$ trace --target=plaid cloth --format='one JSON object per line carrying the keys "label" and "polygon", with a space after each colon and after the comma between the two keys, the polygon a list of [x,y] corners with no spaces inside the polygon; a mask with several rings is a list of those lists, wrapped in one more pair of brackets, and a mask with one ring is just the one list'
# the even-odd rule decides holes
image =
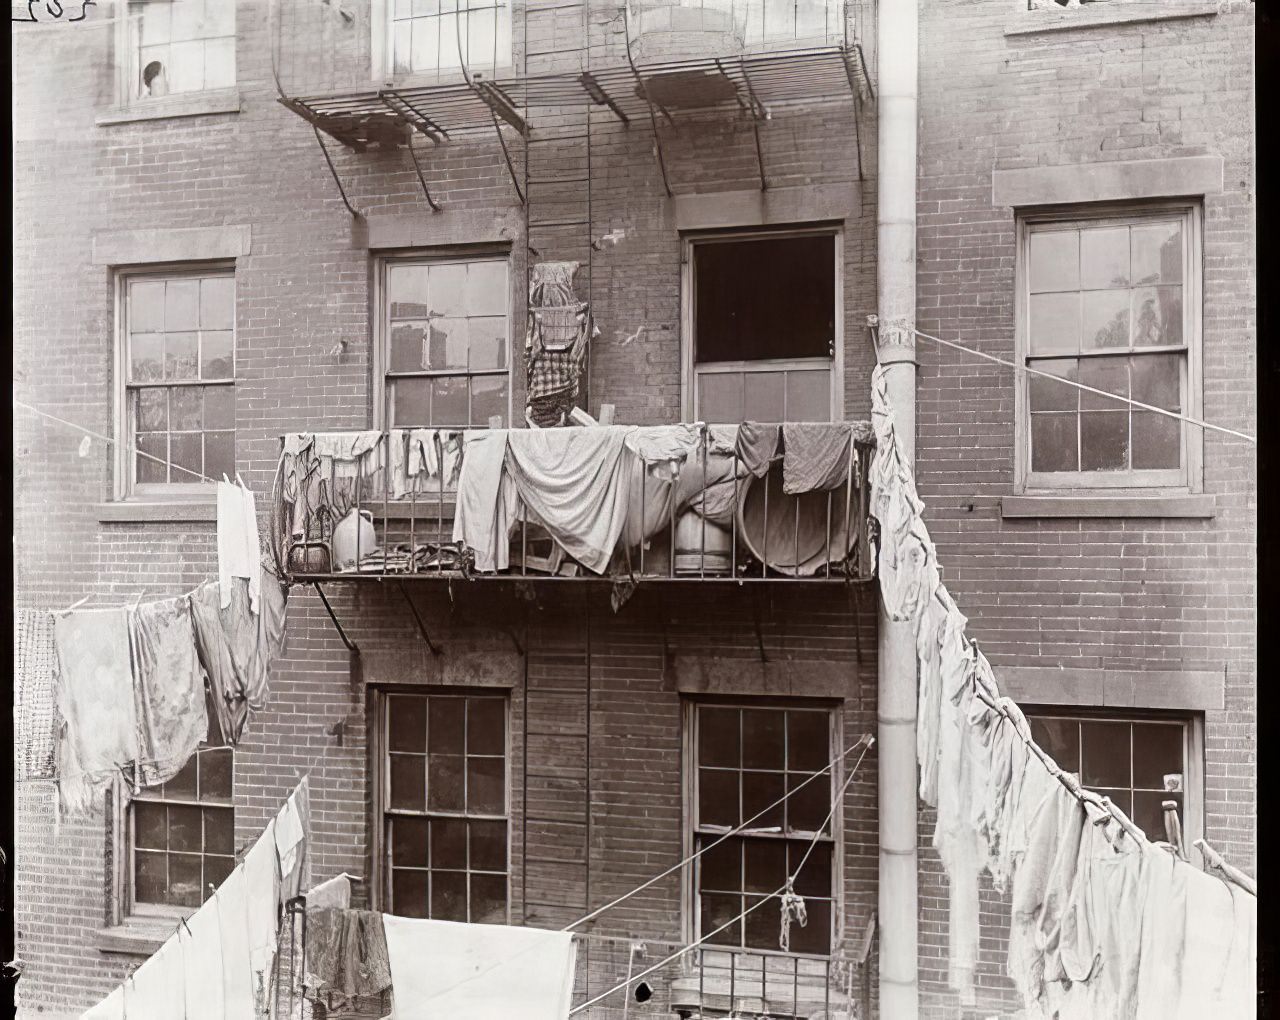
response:
{"label": "plaid cloth", "polygon": [[54,778],[56,712],[52,685],[56,668],[52,615],[46,611],[16,609],[15,615],[14,715],[15,723],[14,765],[16,780]]}
{"label": "plaid cloth", "polygon": [[[527,389],[531,418],[547,417],[549,398],[556,397],[555,404],[571,406],[577,395],[588,339],[596,333],[586,302],[578,301],[573,290],[573,281],[579,265],[575,262],[548,262],[535,264],[531,273],[526,341]],[[566,329],[571,323],[575,326],[571,335]]]}

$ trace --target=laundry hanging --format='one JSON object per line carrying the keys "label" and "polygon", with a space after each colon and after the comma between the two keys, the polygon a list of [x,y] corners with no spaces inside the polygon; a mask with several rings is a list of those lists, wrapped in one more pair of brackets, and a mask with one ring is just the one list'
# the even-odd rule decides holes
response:
{"label": "laundry hanging", "polygon": [[223,481],[217,485],[217,544],[219,567],[220,606],[224,609],[230,606],[232,595],[232,579],[238,577],[248,580],[251,612],[258,612],[259,580],[258,562],[260,558],[259,535],[254,495],[251,490],[239,483],[233,484]]}
{"label": "laundry hanging", "polygon": [[55,732],[54,683],[56,664],[53,617],[47,610],[15,609],[14,626],[14,761],[15,780],[52,779],[55,775]]}

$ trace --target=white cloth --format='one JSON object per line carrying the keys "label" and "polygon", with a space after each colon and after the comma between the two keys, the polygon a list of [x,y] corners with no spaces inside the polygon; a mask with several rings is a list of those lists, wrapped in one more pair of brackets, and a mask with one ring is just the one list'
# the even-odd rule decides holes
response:
{"label": "white cloth", "polygon": [[[530,513],[576,561],[599,575],[606,572],[626,522],[633,453],[626,446],[635,429],[632,425],[603,427],[512,430],[507,437],[506,468]],[[671,452],[671,441],[655,442],[662,452]]]}
{"label": "white cloth", "polygon": [[81,1020],[125,1020],[125,1013],[124,990],[123,986],[117,986],[109,995],[81,1015]]}
{"label": "white cloth", "polygon": [[217,545],[219,565],[220,606],[225,609],[230,606],[232,595],[232,577],[243,577],[249,581],[250,610],[257,613],[260,593],[260,544],[254,494],[242,485],[219,482],[217,489]]}
{"label": "white cloth", "polygon": [[509,564],[510,537],[518,516],[519,502],[513,482],[505,469],[509,430],[487,430],[466,433],[457,490],[453,538],[473,551],[475,568],[482,573],[505,570]]}
{"label": "white cloth", "polygon": [[298,894],[301,884],[301,855],[305,832],[306,821],[299,810],[297,790],[288,799],[275,819],[274,834],[279,863],[281,883],[281,895],[286,899]]}
{"label": "white cloth", "polygon": [[1223,1020],[1256,1017],[1256,897],[1214,876],[1184,864],[1187,890],[1184,926],[1184,949],[1181,993],[1177,1002],[1176,1020],[1210,1017]]}
{"label": "white cloth", "polygon": [[344,873],[314,887],[306,893],[306,905],[308,910],[323,908],[349,909],[351,901],[351,882],[348,876]]}
{"label": "white cloth", "polygon": [[275,837],[275,819],[272,819],[246,856],[243,865],[245,884],[246,914],[246,929],[252,985],[256,1011],[255,1016],[266,1016],[272,963],[277,949],[277,932],[280,882]]}
{"label": "white cloth", "polygon": [[179,930],[185,978],[185,1020],[225,1020],[222,948],[217,898],[210,898]]}
{"label": "white cloth", "polygon": [[240,865],[235,868],[213,895],[217,901],[222,962],[223,1002],[227,1017],[254,1017],[255,1011],[248,930],[247,890],[244,867]]}
{"label": "white cloth", "polygon": [[143,962],[124,984],[124,996],[125,1016],[130,1020],[134,1018],[181,1016],[184,999],[184,950],[175,936],[169,938],[155,954]]}
{"label": "white cloth", "polygon": [[394,993],[394,1020],[436,1020],[445,1016],[453,1020],[565,1020],[570,1006],[574,979],[575,947],[571,933],[517,927],[411,919],[384,914],[383,920]]}

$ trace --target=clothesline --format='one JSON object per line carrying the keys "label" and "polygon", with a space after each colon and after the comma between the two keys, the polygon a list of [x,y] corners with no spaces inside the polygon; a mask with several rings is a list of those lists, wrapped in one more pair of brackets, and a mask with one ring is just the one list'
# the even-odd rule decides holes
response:
{"label": "clothesline", "polygon": [[913,333],[917,336],[984,359],[1020,372],[1044,378],[1088,392],[1206,429],[1232,436],[1256,444],[1256,438],[1245,433],[1186,415],[1139,401],[1024,365],[1019,364],[964,345],[912,329]]}

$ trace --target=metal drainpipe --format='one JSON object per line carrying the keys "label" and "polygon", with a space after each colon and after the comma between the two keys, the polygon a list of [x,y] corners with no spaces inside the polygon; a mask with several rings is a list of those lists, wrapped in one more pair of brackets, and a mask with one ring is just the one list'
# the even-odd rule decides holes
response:
{"label": "metal drainpipe", "polygon": [[[877,257],[880,360],[886,367],[888,393],[903,453],[915,467],[915,386],[916,236],[918,0],[882,0],[878,6],[877,61],[879,76]],[[918,982],[917,789],[916,735],[917,668],[912,624],[890,621],[881,602],[878,620],[878,688],[879,926],[879,1003],[882,1020],[917,1020],[919,1013]]]}

